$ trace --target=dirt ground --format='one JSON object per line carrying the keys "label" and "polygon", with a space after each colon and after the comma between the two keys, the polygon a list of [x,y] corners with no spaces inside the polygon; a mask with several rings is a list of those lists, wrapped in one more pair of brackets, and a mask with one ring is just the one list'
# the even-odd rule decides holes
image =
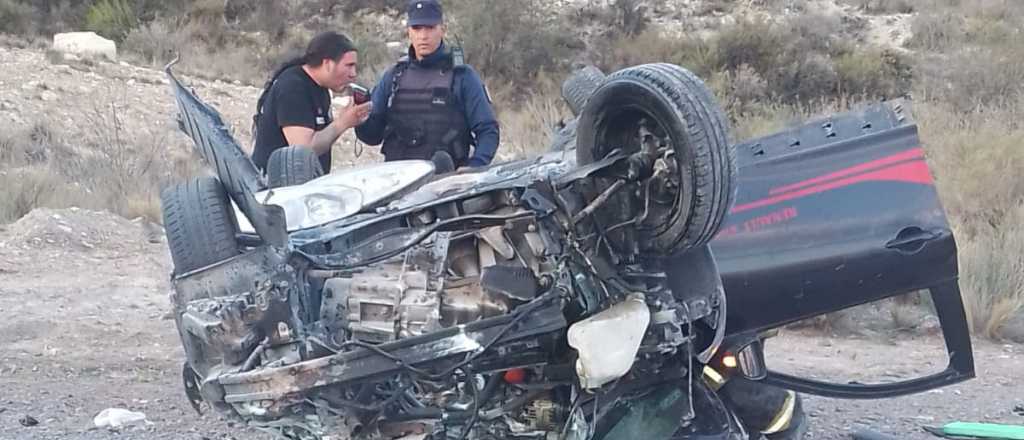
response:
{"label": "dirt ground", "polygon": [[[179,366],[183,356],[172,321],[167,320],[169,259],[160,229],[105,213],[73,209],[69,210],[37,210],[15,223],[0,227],[0,316],[0,336],[0,439],[266,439],[264,435],[231,425],[213,416],[199,417],[190,407],[182,391]],[[1024,403],[1024,382],[1017,375],[1023,346],[1007,346],[979,341],[975,345],[978,379],[915,396],[877,401],[846,401],[808,397],[806,405],[811,418],[811,439],[841,439],[866,426],[905,439],[930,438],[919,427],[959,420],[1024,424],[1024,417],[1014,413],[1014,407]],[[775,359],[788,371],[869,381],[934,371],[944,365],[941,341],[934,337],[877,337],[856,339],[824,337],[821,333],[792,331],[769,343]],[[150,423],[116,432],[93,428],[93,417],[111,406],[145,413]],[[39,422],[35,426],[23,426],[26,415]]]}

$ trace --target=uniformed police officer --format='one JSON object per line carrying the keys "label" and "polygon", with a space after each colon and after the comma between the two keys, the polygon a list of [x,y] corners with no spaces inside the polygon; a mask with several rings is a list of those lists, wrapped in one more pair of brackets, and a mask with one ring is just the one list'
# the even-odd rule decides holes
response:
{"label": "uniformed police officer", "polygon": [[372,110],[367,121],[356,128],[357,138],[369,145],[383,144],[381,149],[386,161],[409,159],[432,160],[437,152],[442,151],[450,154],[456,167],[478,167],[488,165],[494,157],[499,141],[499,126],[483,83],[476,71],[461,62],[461,57],[454,56],[444,41],[446,29],[441,5],[435,0],[413,0],[408,7],[407,12],[410,47],[406,56],[384,74],[372,93]]}

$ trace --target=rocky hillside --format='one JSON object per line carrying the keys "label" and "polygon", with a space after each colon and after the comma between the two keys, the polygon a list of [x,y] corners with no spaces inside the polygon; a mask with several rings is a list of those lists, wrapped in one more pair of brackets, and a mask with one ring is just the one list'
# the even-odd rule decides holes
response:
{"label": "rocky hillside", "polygon": [[[981,0],[971,5],[943,0],[608,0],[504,1],[448,0],[452,33],[463,38],[494,95],[503,130],[500,161],[545,145],[549,126],[567,112],[557,95],[557,85],[570,61],[592,61],[606,68],[649,61],[671,61],[692,68],[709,82],[733,120],[736,136],[741,138],[771,131],[814,114],[881,97],[858,95],[859,90],[883,95],[913,93],[922,136],[946,206],[963,240],[964,266],[981,268],[964,274],[970,302],[977,300],[973,317],[984,334],[997,335],[1005,322],[1024,321],[1024,281],[1014,272],[1021,262],[1000,260],[994,255],[1024,255],[1024,241],[1005,239],[1024,235],[1024,226],[1004,219],[1024,216],[1024,183],[1004,179],[1024,166],[1020,110],[1024,95],[1024,7],[1004,0]],[[272,55],[281,55],[287,46],[301,46],[311,29],[344,29],[358,36],[370,65],[393,59],[383,43],[402,39],[401,13],[379,6],[401,2],[329,2],[292,0],[306,16],[271,17],[264,23],[289,25],[279,43],[272,43],[269,34],[218,16],[217,20],[176,22],[159,18],[137,23],[119,48],[119,61],[77,59],[48,50],[51,35],[0,40],[0,188],[0,224],[13,222],[39,207],[108,210],[127,218],[159,219],[158,189],[203,171],[189,140],[177,130],[166,77],[156,66],[174,49],[183,49],[184,59],[176,70],[185,83],[220,111],[244,149],[251,145],[250,120],[260,81]],[[336,166],[380,160],[375,148],[360,146],[349,134],[335,145]],[[528,22],[495,20],[496,14],[519,11]],[[374,80],[373,68],[364,70],[365,83]],[[543,6],[523,12],[518,6],[529,3]]]}

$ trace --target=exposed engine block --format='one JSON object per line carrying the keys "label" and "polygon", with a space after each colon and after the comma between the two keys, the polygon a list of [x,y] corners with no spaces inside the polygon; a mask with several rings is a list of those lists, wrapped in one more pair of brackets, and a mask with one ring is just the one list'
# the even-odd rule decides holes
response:
{"label": "exposed engine block", "polygon": [[438,237],[431,243],[432,247],[420,246],[408,253],[357,271],[328,279],[324,281],[320,320],[332,336],[336,345],[351,339],[371,343],[381,343],[421,335],[451,326],[508,313],[515,298],[508,294],[510,277],[526,275],[529,280],[535,279],[532,272],[514,259],[515,252],[498,228],[486,234],[482,232],[450,241],[448,237]]}
{"label": "exposed engine block", "polygon": [[[366,342],[380,343],[423,334],[440,328],[440,304],[438,292],[430,288],[428,281],[429,275],[422,271],[402,271],[401,267],[386,264],[377,266],[348,278],[332,278],[326,281],[323,292],[323,306],[321,316],[324,322],[336,323],[338,327],[334,334],[337,341],[344,341],[346,336]],[[338,331],[350,333],[347,336]]]}

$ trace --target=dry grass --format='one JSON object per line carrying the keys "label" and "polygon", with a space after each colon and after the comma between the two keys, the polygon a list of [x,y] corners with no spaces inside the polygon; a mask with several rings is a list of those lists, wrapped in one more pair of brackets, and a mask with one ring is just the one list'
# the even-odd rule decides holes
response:
{"label": "dry grass", "polygon": [[[850,29],[839,18],[823,16],[807,8],[792,8],[804,3],[775,0],[760,2],[771,7],[803,11],[803,15],[782,21],[745,22],[725,27],[707,39],[666,37],[645,25],[647,18],[629,15],[638,2],[614,1],[607,9],[574,18],[542,13],[539,0],[521,2],[453,0],[451,29],[467,46],[467,59],[487,79],[503,127],[499,159],[509,159],[540,151],[549,144],[553,125],[570,113],[559,97],[557,82],[569,64],[582,58],[598,64],[606,73],[630,65],[660,60],[688,67],[706,80],[733,121],[733,140],[741,141],[799,123],[809,117],[846,109],[864,100],[914,93],[915,113],[939,191],[956,231],[961,250],[962,287],[976,333],[998,337],[1000,325],[1023,307],[1024,180],[1016,177],[1024,169],[1024,2],[1015,0],[842,0],[869,14],[913,13],[911,53],[855,47],[842,34]],[[167,145],[169,138],[148,132],[130,136],[122,129],[118,105],[100,104],[91,113],[96,130],[73,144],[60,132],[45,127],[0,127],[0,222],[11,221],[37,206],[106,208],[130,217],[159,218],[155,195],[159,186],[173,177],[195,174],[199,161]],[[150,11],[124,36],[124,53],[148,64],[162,65],[176,54],[182,55],[181,71],[207,78],[237,79],[261,86],[269,69],[302,46],[309,35],[321,27],[342,28],[354,36],[361,48],[361,62],[371,66],[363,75],[376,76],[390,58],[383,48],[379,22],[357,22],[360,8],[390,9],[401,2],[305,2],[318,17],[234,10],[220,0],[168,2],[160,13]],[[84,19],[84,8],[66,8],[46,16],[25,0],[0,0],[0,31],[64,30]],[[599,22],[604,33],[587,46],[570,29]],[[708,1],[702,14],[725,12],[736,2]],[[16,39],[22,46],[45,47],[29,38]],[[287,21],[307,26],[281,26]],[[170,2],[182,10],[170,11]]]}
{"label": "dry grass", "polygon": [[928,155],[946,210],[959,225],[962,238],[971,239],[990,228],[1009,226],[1008,215],[1024,198],[1024,180],[1015,178],[1024,166],[1024,151],[1019,144],[1024,135],[1019,106],[991,107],[968,114],[957,113],[949,104],[938,103],[917,105],[916,115]]}
{"label": "dry grass", "polygon": [[1024,136],[1020,102],[1000,105],[988,105],[967,113],[959,112],[954,104],[940,102],[917,106],[917,117],[922,137],[943,203],[951,218],[958,241],[962,291],[972,327],[976,334],[997,339],[1004,324],[1014,316],[1024,312],[1024,181],[1018,178],[1019,170],[1024,169],[1024,152],[1019,143]]}
{"label": "dry grass", "polygon": [[977,233],[969,240],[961,241],[960,248],[961,282],[969,320],[974,333],[993,338],[1000,338],[1002,326],[1015,315],[1024,310],[1024,204],[1018,204],[1007,216],[1006,226],[1001,228],[987,227]]}
{"label": "dry grass", "polygon": [[47,124],[38,123],[25,128],[0,128],[0,185],[5,190],[0,196],[0,223],[12,222],[38,207],[63,208],[74,206],[91,209],[106,209],[128,218],[143,217],[156,222],[160,217],[158,197],[160,187],[171,180],[197,173],[201,164],[196,160],[175,155],[176,147],[169,144],[170,131],[133,131],[125,129],[126,105],[118,102],[97,103],[86,111],[88,132],[73,138]]}
{"label": "dry grass", "polygon": [[511,159],[524,157],[542,152],[547,148],[551,141],[555,125],[562,120],[571,117],[571,113],[558,94],[553,92],[534,95],[525,100],[525,104],[520,108],[499,112],[499,119],[502,129],[502,144],[499,150],[499,159]]}
{"label": "dry grass", "polygon": [[915,1],[913,0],[844,0],[844,2],[853,6],[869,14],[884,14],[907,13],[915,12],[917,6],[919,7],[920,0]]}

